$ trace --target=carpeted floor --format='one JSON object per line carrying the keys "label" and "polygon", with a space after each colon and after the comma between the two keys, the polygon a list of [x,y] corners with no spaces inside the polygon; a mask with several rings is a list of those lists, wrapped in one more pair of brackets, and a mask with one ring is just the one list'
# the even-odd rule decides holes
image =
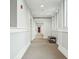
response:
{"label": "carpeted floor", "polygon": [[34,40],[33,40],[29,48],[28,49],[25,53],[23,57],[21,58],[24,59],[68,59],[57,49],[57,45],[55,44],[53,44],[49,43],[47,39],[36,39]]}

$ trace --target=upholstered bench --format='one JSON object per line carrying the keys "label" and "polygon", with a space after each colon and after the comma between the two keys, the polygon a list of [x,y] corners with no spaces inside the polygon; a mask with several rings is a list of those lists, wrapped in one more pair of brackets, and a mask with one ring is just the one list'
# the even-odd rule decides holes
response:
{"label": "upholstered bench", "polygon": [[56,37],[54,36],[48,36],[48,39],[49,43],[56,43]]}

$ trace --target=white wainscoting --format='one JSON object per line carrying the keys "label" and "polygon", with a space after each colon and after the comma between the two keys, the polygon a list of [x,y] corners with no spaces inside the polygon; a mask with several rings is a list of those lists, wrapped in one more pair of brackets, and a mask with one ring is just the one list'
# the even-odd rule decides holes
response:
{"label": "white wainscoting", "polygon": [[24,54],[27,50],[29,47],[31,43],[30,42],[25,46],[23,47],[25,48],[22,48],[14,59],[22,59],[22,58]]}
{"label": "white wainscoting", "polygon": [[60,44],[58,48],[59,50],[64,56],[68,58],[68,50],[62,46]]}
{"label": "white wainscoting", "polygon": [[11,56],[10,54],[10,59],[21,59],[23,55],[28,48],[30,44],[31,40],[30,36],[31,38],[30,33],[30,31],[22,31],[20,32],[11,32],[10,35],[10,52]]}
{"label": "white wainscoting", "polygon": [[57,42],[59,51],[62,52],[63,55],[68,58],[68,31],[66,30],[58,30],[57,34],[58,33],[57,37],[58,36],[57,40],[58,38],[58,41]]}
{"label": "white wainscoting", "polygon": [[59,51],[62,52],[63,55],[68,58],[68,31],[67,30],[63,30],[59,29],[60,30],[53,30],[52,32],[52,36],[56,36],[57,38],[57,42]]}

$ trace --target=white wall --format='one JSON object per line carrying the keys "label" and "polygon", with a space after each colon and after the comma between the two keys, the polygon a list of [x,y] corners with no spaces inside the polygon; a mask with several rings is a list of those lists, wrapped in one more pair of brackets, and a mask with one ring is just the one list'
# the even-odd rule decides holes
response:
{"label": "white wall", "polygon": [[53,18],[52,16],[52,36],[58,37],[57,36],[57,20],[55,15]]}
{"label": "white wall", "polygon": [[32,40],[35,39],[37,33],[36,30],[36,25],[34,19],[32,19]]}
{"label": "white wall", "polygon": [[45,19],[47,18],[41,18],[37,19],[34,19],[34,20],[36,24],[35,26],[36,28],[35,30],[37,34],[37,28],[37,26],[38,28],[37,23],[39,23],[41,27],[41,32],[44,36],[44,38],[48,38],[47,37],[52,35],[51,30],[52,32],[52,27],[51,29],[52,25],[52,19],[51,18],[47,19],[49,18]]}
{"label": "white wall", "polygon": [[[17,0],[17,28],[25,28],[30,29],[30,26],[26,24],[30,24],[30,21],[27,21],[30,19],[30,15],[29,10],[27,6],[28,5],[26,5],[24,0]],[[23,9],[21,9],[21,7],[19,6],[23,5]]]}
{"label": "white wall", "polygon": [[30,43],[29,39],[30,41],[30,35],[28,31],[24,31],[26,32],[20,32],[10,33],[10,40],[11,38],[10,43],[10,48],[11,52],[10,50],[11,55],[11,59],[17,59],[15,58],[19,59],[17,58],[22,56],[18,56],[21,54],[18,54],[22,51],[21,55],[23,53],[23,49],[26,47],[28,47],[26,46]]}
{"label": "white wall", "polygon": [[58,48],[68,59],[68,32],[64,31],[58,31],[58,39],[57,44],[59,45]]}
{"label": "white wall", "polygon": [[[68,34],[67,27],[64,26],[65,19],[64,16],[65,18],[64,12],[65,14],[64,9],[64,3],[62,2],[60,6],[60,9],[58,13],[57,14],[57,44],[59,45],[58,49],[67,57],[68,57]],[[67,19],[66,18],[66,20],[67,20]]]}
{"label": "white wall", "polygon": [[62,39],[62,45],[67,51],[68,49],[68,32],[63,32],[62,35],[63,33],[62,37],[63,41]]}
{"label": "white wall", "polygon": [[62,36],[63,24],[63,18],[64,20],[63,15],[63,1],[62,4],[61,3],[59,11],[56,16],[57,16],[57,32],[58,36],[57,34],[58,38],[57,43],[60,44],[58,43],[62,43]]}
{"label": "white wall", "polygon": [[[30,12],[29,9],[25,3],[25,1],[23,0],[17,0],[17,27],[15,28],[11,28],[10,37],[10,43],[11,41],[10,46],[10,50],[11,54],[10,59],[21,59],[21,58],[29,45],[31,41],[31,17],[32,17]],[[21,5],[23,5],[23,9],[20,8]]]}

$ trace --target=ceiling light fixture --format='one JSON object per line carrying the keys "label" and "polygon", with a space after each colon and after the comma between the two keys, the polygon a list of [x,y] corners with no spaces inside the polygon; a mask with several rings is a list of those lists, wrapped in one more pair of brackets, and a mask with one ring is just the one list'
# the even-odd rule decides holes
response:
{"label": "ceiling light fixture", "polygon": [[44,7],[43,3],[40,7]]}

